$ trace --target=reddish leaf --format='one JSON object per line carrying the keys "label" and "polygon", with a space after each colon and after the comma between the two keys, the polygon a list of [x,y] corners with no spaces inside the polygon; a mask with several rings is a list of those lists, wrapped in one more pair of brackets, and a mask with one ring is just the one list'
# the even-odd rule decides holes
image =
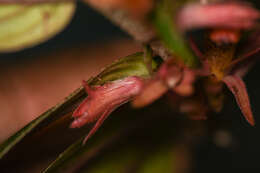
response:
{"label": "reddish leaf", "polygon": [[240,108],[244,116],[249,123],[253,126],[255,125],[255,123],[251,108],[250,103],[249,97],[247,92],[246,87],[244,83],[241,78],[235,75],[230,75],[223,78],[224,83],[225,83],[231,92],[232,92],[236,99],[236,101]]}

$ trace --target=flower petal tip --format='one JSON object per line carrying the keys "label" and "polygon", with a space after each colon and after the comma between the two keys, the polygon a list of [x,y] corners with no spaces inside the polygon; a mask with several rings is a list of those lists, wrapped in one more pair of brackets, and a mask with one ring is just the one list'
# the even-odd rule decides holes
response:
{"label": "flower petal tip", "polygon": [[223,80],[227,86],[233,94],[234,95],[238,105],[245,118],[248,122],[250,125],[255,126],[255,122],[251,108],[251,106],[248,94],[246,88],[245,84],[240,77],[239,77],[235,75],[231,75],[224,77]]}
{"label": "flower petal tip", "polygon": [[246,119],[251,126],[255,126],[255,121],[253,116],[251,117],[247,117],[245,116]]}

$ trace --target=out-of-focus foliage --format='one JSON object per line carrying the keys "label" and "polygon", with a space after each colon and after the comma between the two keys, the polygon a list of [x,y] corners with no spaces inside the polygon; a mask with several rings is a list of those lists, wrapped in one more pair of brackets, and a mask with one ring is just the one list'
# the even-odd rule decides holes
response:
{"label": "out-of-focus foliage", "polygon": [[0,52],[10,52],[15,51],[34,46],[49,39],[62,30],[68,24],[74,13],[75,9],[75,2],[63,2],[61,3],[42,4],[32,5],[18,5],[14,4],[8,5],[1,5],[0,8]]}

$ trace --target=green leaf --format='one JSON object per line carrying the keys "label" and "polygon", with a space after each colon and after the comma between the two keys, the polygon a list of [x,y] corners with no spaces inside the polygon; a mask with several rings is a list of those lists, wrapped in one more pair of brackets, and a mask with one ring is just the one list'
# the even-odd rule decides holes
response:
{"label": "green leaf", "polygon": [[139,170],[138,173],[156,173],[161,172],[166,173],[170,173],[174,172],[174,152],[171,150],[173,149],[172,146],[167,146],[165,147],[164,147],[154,153],[150,154],[149,156],[142,165]]}
{"label": "green leaf", "polygon": [[[149,77],[149,71],[147,67],[146,61],[144,57],[143,53],[140,52],[120,59],[112,64],[102,72],[95,78],[90,81],[90,84],[97,85],[101,85],[108,81],[112,81],[130,76],[132,76]],[[155,70],[158,66],[158,62],[154,60],[152,62],[152,69]]]}
{"label": "green leaf", "polygon": [[27,135],[31,132],[45,120],[48,120],[48,118],[52,119],[54,117],[51,117],[59,112],[70,104],[79,99],[79,97],[83,95],[84,94],[83,89],[82,87],[75,91],[66,98],[63,101],[47,111],[31,122],[16,133],[0,145],[0,159],[19,142]]}
{"label": "green leaf", "polygon": [[[58,158],[48,166],[48,168],[44,170],[44,173],[71,172],[78,172],[79,167],[83,167],[85,162],[87,162],[94,157],[100,152],[109,147],[115,141],[124,135],[125,136],[127,132],[126,127],[123,128],[123,131],[116,126],[110,126],[110,130],[102,131],[101,135],[99,134],[96,138],[92,138],[86,145],[83,145],[83,138],[82,138],[69,147],[64,152],[60,154]],[[108,171],[116,172],[120,173],[124,169],[125,163],[130,161],[135,158],[133,152],[129,152],[129,150],[125,150],[121,148],[128,153],[122,157],[122,151],[120,148],[120,152],[116,153],[107,157],[103,157],[100,162],[102,166],[96,167],[92,167],[86,172],[103,172]],[[113,159],[110,159],[112,155]]]}
{"label": "green leaf", "polygon": [[[64,114],[64,110],[72,112],[76,105],[82,100],[86,97],[85,91],[84,91],[83,87],[80,87],[61,102],[41,115],[36,119],[31,122],[23,128],[0,145],[0,159],[19,142],[26,136],[34,131],[36,131],[38,127],[43,125],[46,126],[55,120],[59,119]],[[98,85],[103,84],[107,82],[123,78],[128,76],[132,76],[149,77],[149,72],[147,68],[146,69],[146,64],[144,58],[143,53],[137,53],[132,55],[122,58],[118,60],[108,67],[96,77],[89,80],[88,83],[91,85]],[[153,70],[157,68],[157,61],[152,61]]]}
{"label": "green leaf", "polygon": [[19,4],[3,5],[0,6],[0,52],[9,52],[16,51],[36,45],[49,39],[65,28],[71,19],[74,13],[76,4],[73,2],[62,2],[60,3],[48,3],[33,5],[23,5]]}
{"label": "green leaf", "polygon": [[174,9],[178,9],[178,4],[172,4],[172,2],[168,0],[163,0],[158,3],[156,7],[152,16],[152,20],[155,27],[160,38],[173,55],[185,64],[190,67],[194,67],[198,65],[199,61],[198,60],[193,54],[186,42],[183,35],[178,30],[175,23],[174,22]]}
{"label": "green leaf", "polygon": [[[101,165],[99,166],[93,166],[92,169],[84,171],[81,172],[90,173],[105,173],[109,172],[118,173],[126,172],[127,170],[127,168],[131,167],[132,164],[134,164],[136,159],[139,154],[137,149],[134,150],[133,148],[125,148],[127,149],[119,150],[112,155],[112,154],[106,156],[100,159],[102,160],[101,161],[95,165]],[[123,155],[121,154],[124,153]]]}
{"label": "green leaf", "polygon": [[[165,109],[165,104],[161,105],[158,104],[154,107],[147,108],[144,112],[135,112],[132,110],[125,111],[118,117],[114,116],[106,123],[104,125],[96,135],[84,145],[82,145],[83,139],[82,138],[65,150],[43,173],[74,172],[102,173],[111,172],[116,173],[123,172],[138,172],[142,173],[149,172],[173,172],[175,168],[174,162],[175,160],[174,147],[173,143],[177,141],[172,140],[177,136],[175,130],[179,121],[173,121],[173,117],[169,110]],[[166,114],[170,114],[167,118]]]}

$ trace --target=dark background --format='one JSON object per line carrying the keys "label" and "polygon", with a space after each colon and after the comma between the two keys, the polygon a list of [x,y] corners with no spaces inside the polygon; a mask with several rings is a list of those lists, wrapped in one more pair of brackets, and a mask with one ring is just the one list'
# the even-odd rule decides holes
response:
{"label": "dark background", "polygon": [[[214,131],[210,137],[206,137],[198,144],[194,148],[194,157],[195,165],[194,172],[202,173],[215,172],[260,172],[260,138],[260,130],[258,125],[260,110],[260,81],[259,83],[260,68],[256,68],[260,65],[259,61],[244,79],[248,89],[251,100],[253,112],[256,120],[256,127],[251,127],[242,116],[238,107],[237,107],[234,99],[229,92],[223,112],[210,120],[209,125],[214,124],[214,129],[226,130],[232,137],[232,142],[230,146],[226,147],[217,146],[214,141]],[[81,44],[107,40],[117,37],[129,37],[117,27],[92,9],[82,3],[78,3],[76,13],[70,25],[62,32],[50,40],[38,46],[15,53],[5,54],[1,54],[0,63],[10,65],[30,61],[36,54],[48,52],[53,52],[58,49],[77,45]],[[216,118],[219,123],[212,123]]]}

